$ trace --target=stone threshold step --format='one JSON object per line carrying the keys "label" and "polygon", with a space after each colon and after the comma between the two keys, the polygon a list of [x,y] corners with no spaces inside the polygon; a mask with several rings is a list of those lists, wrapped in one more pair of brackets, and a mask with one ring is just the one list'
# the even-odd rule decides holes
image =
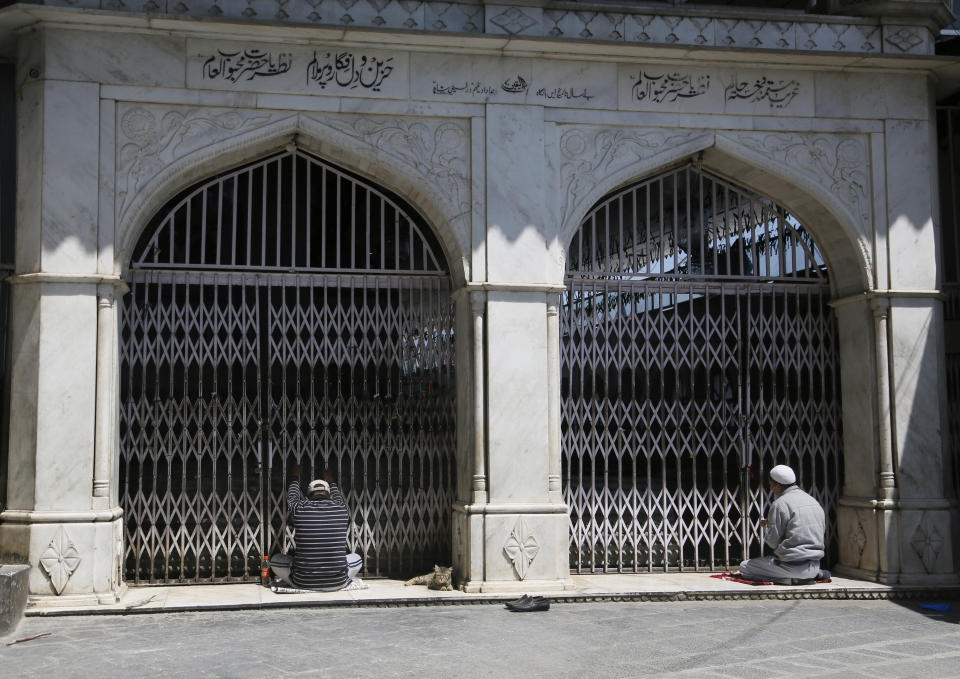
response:
{"label": "stone threshold step", "polygon": [[[752,600],[960,600],[960,586],[909,586],[830,588],[806,587],[773,588],[761,587],[739,591],[721,590],[646,591],[594,593],[555,593],[543,595],[553,604],[615,602],[671,602]],[[39,607],[26,610],[25,617],[46,617],[108,615],[128,615],[210,611],[289,609],[294,608],[389,608],[435,606],[500,605],[518,598],[517,594],[506,595],[476,594],[459,596],[391,597],[339,599],[292,599],[287,601],[233,602],[208,602],[191,604],[156,606],[95,606],[79,608]]]}

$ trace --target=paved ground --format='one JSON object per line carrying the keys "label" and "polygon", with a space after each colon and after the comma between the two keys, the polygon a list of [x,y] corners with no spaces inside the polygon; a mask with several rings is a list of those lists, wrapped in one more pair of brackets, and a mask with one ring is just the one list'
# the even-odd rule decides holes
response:
{"label": "paved ground", "polygon": [[960,603],[953,601],[951,613],[927,612],[916,605],[882,601],[767,601],[562,603],[543,613],[513,614],[494,604],[394,608],[265,610],[27,618],[7,641],[49,631],[50,636],[10,646],[0,645],[0,677],[110,678],[145,677],[168,679],[210,677],[269,679],[273,677],[463,677],[579,679],[583,677],[842,677],[850,679],[865,677],[960,677]]}

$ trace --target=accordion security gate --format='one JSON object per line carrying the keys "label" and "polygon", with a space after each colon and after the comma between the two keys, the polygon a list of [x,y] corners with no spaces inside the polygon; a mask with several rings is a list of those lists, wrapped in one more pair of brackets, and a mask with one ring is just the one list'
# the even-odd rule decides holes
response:
{"label": "accordion security gate", "polygon": [[[212,180],[176,202],[137,250],[121,317],[121,502],[125,512],[125,574],[128,581],[161,583],[234,581],[256,578],[261,556],[290,548],[293,534],[286,522],[285,489],[293,464],[301,464],[306,479],[330,469],[343,490],[352,519],[347,546],[363,556],[367,574],[407,572],[449,557],[449,513],[454,485],[453,317],[448,279],[434,255],[438,247],[392,198],[362,185],[360,180],[294,150]],[[293,209],[285,220],[280,207],[297,189],[327,209],[313,215]],[[281,229],[294,232],[277,238],[275,248],[256,246]],[[190,241],[204,255],[199,263],[188,254]],[[299,238],[300,255],[289,244]]]}
{"label": "accordion security gate", "polygon": [[628,572],[730,568],[763,550],[757,538],[769,498],[763,478],[770,466],[784,462],[797,469],[800,485],[817,497],[827,511],[828,560],[836,556],[836,508],[841,478],[840,403],[834,320],[827,304],[829,293],[822,257],[800,224],[777,205],[693,166],[673,170],[607,197],[586,218],[568,253],[568,287],[562,303],[561,323],[563,479],[571,522],[570,566],[576,572]]}

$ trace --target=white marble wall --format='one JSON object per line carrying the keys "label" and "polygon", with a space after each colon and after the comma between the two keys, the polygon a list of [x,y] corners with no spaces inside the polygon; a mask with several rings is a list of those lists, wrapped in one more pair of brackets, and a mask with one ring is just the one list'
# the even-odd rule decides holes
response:
{"label": "white marble wall", "polygon": [[[936,146],[934,135],[935,119],[925,117],[917,120],[895,120],[886,122],[884,137],[888,175],[887,188],[887,218],[888,224],[887,247],[890,254],[889,285],[893,289],[916,290],[936,290],[938,283],[938,265],[936,255],[936,235],[937,177],[935,168]],[[900,256],[907,253],[911,256]]]}
{"label": "white marble wall", "polygon": [[[516,55],[493,49],[474,55],[417,41],[376,44],[262,36],[240,40],[212,21],[203,40],[175,31],[103,32],[48,26],[25,32],[20,47],[18,273],[59,274],[61,282],[21,284],[14,299],[10,510],[90,512],[94,453],[97,281],[125,268],[139,233],[162,204],[190,183],[293,143],[367,176],[409,199],[437,231],[450,263],[454,285],[481,292],[482,367],[474,371],[472,293],[461,293],[458,304],[458,502],[453,521],[454,560],[469,588],[508,589],[534,582],[564,586],[567,570],[567,516],[549,495],[547,299],[563,279],[564,249],[585,211],[608,190],[702,152],[703,164],[776,199],[804,220],[826,250],[838,299],[891,287],[899,292],[890,316],[892,424],[900,497],[924,502],[890,518],[897,509],[875,511],[880,453],[874,320],[866,298],[838,306],[843,382],[847,501],[840,514],[842,559],[855,572],[881,578],[902,569],[916,579],[945,577],[951,547],[942,490],[934,481],[942,469],[943,442],[938,428],[940,364],[931,338],[940,331],[935,300],[910,294],[936,289],[936,202],[928,82],[923,75],[806,63],[684,63],[645,54],[626,59],[615,51],[555,56]],[[118,524],[107,506],[96,521],[42,522],[34,517],[0,524],[0,546],[37,557],[64,528],[83,557],[64,594],[117,592]],[[537,545],[529,564],[511,558],[511,539]],[[474,493],[479,444],[487,487]],[[48,593],[51,579],[43,574],[33,584],[36,593]],[[476,374],[482,379],[481,407],[477,407]]]}
{"label": "white marble wall", "polygon": [[547,448],[546,337],[546,307],[543,293],[490,292],[487,306],[488,406],[489,494],[492,503],[541,503],[547,501],[548,452]]}

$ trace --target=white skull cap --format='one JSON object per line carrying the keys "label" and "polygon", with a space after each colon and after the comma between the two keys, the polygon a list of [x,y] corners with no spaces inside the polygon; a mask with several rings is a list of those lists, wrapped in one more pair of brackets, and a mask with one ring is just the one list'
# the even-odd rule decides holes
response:
{"label": "white skull cap", "polygon": [[321,479],[318,479],[311,482],[308,487],[308,495],[318,491],[330,492],[330,485],[326,481]]}
{"label": "white skull cap", "polygon": [[770,470],[769,475],[772,480],[777,483],[786,486],[796,483],[796,476],[792,468],[786,465],[776,465]]}

